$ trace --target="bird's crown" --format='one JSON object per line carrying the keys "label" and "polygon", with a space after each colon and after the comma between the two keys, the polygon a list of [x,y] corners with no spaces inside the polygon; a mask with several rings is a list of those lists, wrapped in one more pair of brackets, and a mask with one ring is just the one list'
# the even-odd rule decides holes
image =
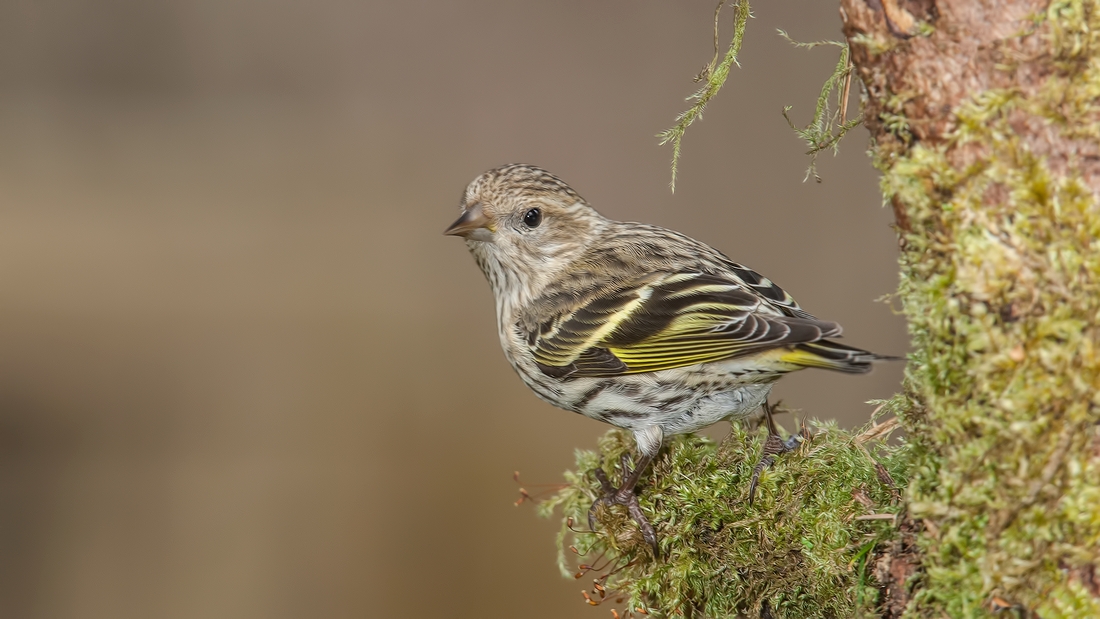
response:
{"label": "bird's crown", "polygon": [[462,236],[472,241],[497,242],[517,234],[533,242],[536,238],[546,241],[554,241],[558,236],[579,233],[591,228],[593,223],[602,219],[577,192],[559,178],[540,168],[527,164],[509,164],[488,171],[478,176],[466,187],[460,206],[463,215],[447,230],[447,234]]}
{"label": "bird's crown", "polygon": [[467,200],[472,196],[489,198],[499,196],[531,196],[557,197],[569,201],[584,201],[567,183],[545,170],[530,164],[515,163],[506,165],[487,171],[473,180],[468,187],[465,196]]}

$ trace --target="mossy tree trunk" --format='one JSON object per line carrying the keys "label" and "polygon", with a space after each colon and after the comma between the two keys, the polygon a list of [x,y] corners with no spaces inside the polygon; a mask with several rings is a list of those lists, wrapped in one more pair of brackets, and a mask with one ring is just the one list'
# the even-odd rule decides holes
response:
{"label": "mossy tree trunk", "polygon": [[901,299],[914,344],[903,396],[894,402],[915,447],[907,498],[920,558],[898,557],[904,563],[879,572],[895,582],[886,611],[929,616],[970,617],[1001,609],[1024,616],[1100,618],[1100,227],[1100,4],[1087,0],[841,0],[841,14],[856,70],[866,88],[865,114],[885,195],[894,210],[901,247]]}
{"label": "mossy tree trunk", "polygon": [[[544,514],[562,508],[562,569],[593,582],[587,603],[613,605],[613,616],[820,618],[862,617],[1100,617],[1100,0],[841,0],[841,14],[856,74],[865,87],[864,116],[885,195],[895,214],[901,250],[899,298],[908,317],[913,344],[903,392],[879,408],[896,414],[908,437],[897,445],[881,441],[898,422],[868,425],[854,434],[818,421],[797,454],[785,455],[763,476],[755,504],[747,502],[749,480],[764,436],[738,425],[720,446],[692,436],[673,438],[638,486],[642,508],[660,536],[661,556],[655,558],[626,514],[601,509],[594,534],[582,524],[600,487],[592,473],[600,464],[619,477],[634,446],[627,433],[612,431],[600,442],[599,453],[581,452],[565,487],[541,505]],[[740,0],[737,31],[742,33],[749,6]]]}

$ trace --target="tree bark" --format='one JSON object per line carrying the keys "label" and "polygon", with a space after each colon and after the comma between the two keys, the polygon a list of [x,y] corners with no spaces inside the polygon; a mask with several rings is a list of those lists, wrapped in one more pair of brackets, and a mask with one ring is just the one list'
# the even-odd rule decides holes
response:
{"label": "tree bark", "polygon": [[886,596],[882,614],[965,617],[1012,609],[1020,616],[1063,617],[1100,616],[1100,242],[1100,4],[1093,0],[841,0],[841,15],[856,70],[866,89],[865,115],[884,192],[893,209],[902,250],[900,297],[909,319],[914,346],[903,395],[893,402],[916,449],[906,500],[911,531],[903,532],[875,570]]}

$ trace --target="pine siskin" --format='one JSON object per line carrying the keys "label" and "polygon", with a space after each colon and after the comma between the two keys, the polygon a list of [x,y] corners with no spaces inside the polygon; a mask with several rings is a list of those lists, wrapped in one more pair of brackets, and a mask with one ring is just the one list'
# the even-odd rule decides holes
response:
{"label": "pine siskin", "polygon": [[766,402],[773,383],[786,373],[808,367],[864,374],[881,356],[824,339],[841,336],[840,324],[820,320],[800,308],[790,295],[770,281],[705,244],[663,227],[605,219],[562,180],[535,166],[514,163],[484,173],[468,185],[461,204],[462,214],[444,233],[464,237],[472,255],[490,283],[495,299],[500,341],[506,357],[528,387],[550,404],[633,431],[640,457],[616,490],[600,469],[596,472],[605,493],[589,513],[590,527],[597,505],[624,504],[656,554],[656,533],[642,514],[632,487],[658,452],[665,436],[695,431],[725,419],[741,419],[763,407],[770,428],[764,459],[793,447],[779,439]]}

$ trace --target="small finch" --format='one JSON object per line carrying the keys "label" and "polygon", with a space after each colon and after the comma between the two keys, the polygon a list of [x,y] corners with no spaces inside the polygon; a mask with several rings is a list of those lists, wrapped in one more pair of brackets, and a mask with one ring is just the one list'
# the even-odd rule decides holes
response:
{"label": "small finch", "polygon": [[839,324],[814,318],[777,285],[705,244],[671,230],[646,224],[614,221],[602,216],[562,180],[533,165],[513,164],[485,172],[468,185],[461,203],[462,214],[444,233],[461,236],[489,282],[495,299],[499,337],[505,356],[527,386],[548,403],[632,431],[639,454],[633,470],[624,469],[622,486],[613,489],[602,469],[596,472],[605,493],[588,512],[591,527],[598,505],[625,505],[656,555],[657,535],[640,508],[633,488],[668,436],[695,431],[717,422],[745,418],[762,406],[770,429],[763,463],[794,446],[779,439],[767,401],[774,382],[788,372],[813,367],[863,374],[884,357],[826,339],[842,335]]}

